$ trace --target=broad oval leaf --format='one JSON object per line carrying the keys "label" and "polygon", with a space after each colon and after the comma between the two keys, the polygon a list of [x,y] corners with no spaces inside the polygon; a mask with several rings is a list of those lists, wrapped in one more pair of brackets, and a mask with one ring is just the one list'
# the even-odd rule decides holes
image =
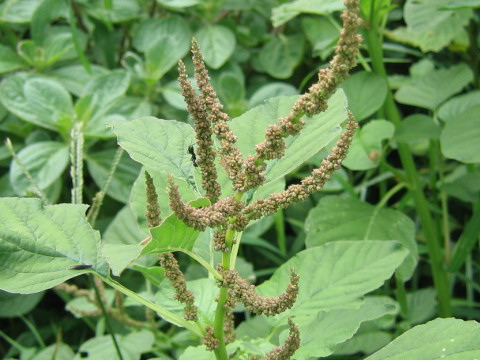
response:
{"label": "broad oval leaf", "polygon": [[0,74],[1,74],[21,69],[24,65],[20,57],[9,47],[0,44]]}
{"label": "broad oval leaf", "polygon": [[274,38],[266,44],[261,50],[259,54],[259,60],[266,73],[278,79],[285,79],[291,77],[295,69],[301,61],[303,56],[305,41],[304,37],[300,33],[295,35],[286,36],[282,35]]}
{"label": "broad oval leaf", "polygon": [[384,281],[390,278],[395,270],[404,260],[408,254],[408,250],[395,241],[378,241],[366,240],[361,242],[355,241],[340,241],[328,243],[302,251],[278,268],[270,279],[257,287],[260,294],[267,296],[277,296],[284,291],[289,281],[290,267],[293,267],[300,276],[299,293],[293,308],[277,316],[276,319],[286,320],[288,316],[295,316],[299,324],[309,324],[318,313],[332,310],[357,308],[362,303],[358,300],[367,293],[374,290],[382,285]]}
{"label": "broad oval leaf", "polygon": [[356,121],[359,121],[363,120],[374,113],[382,106],[387,95],[388,87],[387,81],[383,77],[370,72],[363,71],[354,74],[343,83],[342,87],[347,97],[349,108],[355,116]]}
{"label": "broad oval leaf", "polygon": [[[40,189],[43,190],[47,188],[51,185],[62,175],[70,161],[69,148],[67,144],[51,141],[33,143],[33,144],[26,147],[18,153],[18,157],[33,178]],[[33,191],[32,185],[16,161],[12,160],[10,171],[10,182],[16,193],[22,196],[26,195],[28,191]]]}
{"label": "broad oval leaf", "polygon": [[0,7],[0,21],[8,23],[26,23],[30,22],[36,9],[44,0],[6,0]]}
{"label": "broad oval leaf", "polygon": [[450,99],[441,106],[438,112],[438,117],[445,122],[448,122],[455,119],[458,115],[462,113],[468,109],[480,103],[480,90],[472,91],[465,94],[454,97]]}
{"label": "broad oval leaf", "polygon": [[447,122],[440,136],[441,149],[445,157],[455,159],[462,162],[469,163],[480,163],[480,105],[475,106],[470,108],[453,119]]}
{"label": "broad oval leaf", "polygon": [[25,294],[12,294],[4,291],[0,291],[0,318],[11,318],[23,315],[33,310],[43,297],[45,293],[41,292],[33,294],[23,295]]}
{"label": "broad oval leaf", "polygon": [[415,239],[415,225],[411,219],[399,211],[379,208],[353,198],[344,198],[337,196],[329,196],[321,199],[315,208],[310,211],[305,222],[305,231],[307,235],[305,240],[307,248],[315,247],[329,242],[341,240],[396,240],[409,250],[409,255],[397,271],[398,276],[404,280],[408,280],[412,275],[418,261],[418,251]]}
{"label": "broad oval leaf", "polygon": [[323,14],[328,14],[344,8],[343,2],[340,0],[298,0],[278,6],[272,10],[272,15],[271,19],[275,28],[285,23],[291,19],[302,13]]}
{"label": "broad oval leaf", "polygon": [[188,154],[188,147],[195,142],[193,129],[190,125],[173,120],[165,120],[147,116],[132,121],[115,123],[111,126],[112,130],[117,136],[119,145],[127,151],[132,159],[142,164],[148,168],[164,173],[170,173],[177,178],[192,182],[194,167],[192,163],[190,154]]}
{"label": "broad oval leaf", "polygon": [[231,30],[224,26],[215,24],[213,25],[209,25],[202,28],[197,32],[195,36],[198,42],[206,64],[214,69],[220,68],[231,56],[235,48],[236,40],[235,36]]}
{"label": "broad oval leaf", "polygon": [[457,360],[466,359],[475,359],[480,357],[480,324],[475,321],[467,321],[451,318],[446,319],[436,319],[425,324],[417,326],[405,332],[382,349],[365,359],[368,360],[392,360],[415,359],[446,359]]}
{"label": "broad oval leaf", "polygon": [[[340,133],[339,124],[346,120],[346,99],[343,91],[339,90],[328,100],[328,111],[306,119],[306,125],[298,136],[290,137],[285,140],[287,147],[284,158],[268,161],[266,170],[267,182],[273,181],[287,174],[302,164],[318,152]],[[254,154],[256,145],[264,141],[265,132],[269,125],[275,123],[281,118],[287,115],[298,98],[296,95],[289,97],[281,97],[268,100],[265,104],[252,109],[231,121],[230,125],[234,133],[238,138],[237,145],[242,152],[244,156]]]}
{"label": "broad oval leaf", "polygon": [[24,73],[19,73],[4,80],[0,85],[0,99],[5,107],[15,115],[24,120],[45,128],[52,130],[67,132],[70,130],[73,113],[73,107],[70,95],[60,84],[53,80],[37,77]]}
{"label": "broad oval leaf", "polygon": [[[453,95],[459,92],[473,80],[473,74],[471,70],[467,65],[463,64],[453,66],[447,69],[443,69],[431,72],[422,77],[413,77],[411,82],[401,86],[395,95],[395,99],[399,102],[404,104],[422,107],[427,109],[434,110],[446,100]],[[450,86],[445,86],[446,83]]]}
{"label": "broad oval leaf", "polygon": [[348,154],[343,163],[344,166],[352,170],[365,170],[377,167],[382,158],[382,141],[393,138],[395,128],[393,124],[385,120],[373,120],[362,126],[362,128],[355,133]]}
{"label": "broad oval leaf", "polygon": [[[0,198],[0,212],[2,216],[0,220],[0,261],[3,265],[0,269],[0,289],[10,292],[27,294],[37,292],[51,288],[75,276],[94,270],[106,275],[105,263],[100,256],[100,233],[92,229],[85,216],[87,205],[66,204],[54,205],[43,205],[39,199],[16,198]],[[81,266],[77,269],[69,268],[72,266]],[[83,265],[91,267],[83,269]]]}

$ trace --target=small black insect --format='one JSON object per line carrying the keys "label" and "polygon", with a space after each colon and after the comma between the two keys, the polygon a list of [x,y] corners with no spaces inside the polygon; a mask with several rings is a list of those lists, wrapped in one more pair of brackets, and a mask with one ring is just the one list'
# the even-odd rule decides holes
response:
{"label": "small black insect", "polygon": [[70,269],[77,270],[88,269],[92,267],[92,265],[89,265],[81,264],[79,265],[73,265],[68,268]]}
{"label": "small black insect", "polygon": [[195,154],[193,145],[189,145],[188,149],[188,153],[191,155],[191,159],[194,167],[197,167],[198,165],[196,161],[196,154]]}

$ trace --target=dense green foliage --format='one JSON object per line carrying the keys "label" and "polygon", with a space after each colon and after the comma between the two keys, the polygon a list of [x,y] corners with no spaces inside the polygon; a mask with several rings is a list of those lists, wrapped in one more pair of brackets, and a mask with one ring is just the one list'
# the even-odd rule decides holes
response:
{"label": "dense green foliage", "polygon": [[[0,167],[0,343],[0,358],[30,360],[55,359],[224,359],[221,354],[204,350],[204,325],[215,326],[220,274],[215,268],[222,256],[212,248],[213,231],[190,228],[174,214],[166,191],[172,174],[183,200],[202,210],[211,204],[202,191],[200,169],[193,159],[199,148],[175,67],[182,58],[190,75],[195,71],[189,52],[193,36],[198,42],[213,83],[243,155],[253,155],[268,126],[287,114],[297,99],[317,78],[318,70],[327,67],[340,35],[342,0],[4,0],[0,5]],[[339,138],[346,119],[346,103],[359,124],[343,166],[322,189],[308,199],[255,222],[239,233],[232,263],[243,278],[257,284],[258,294],[277,298],[289,284],[292,266],[301,277],[294,307],[273,317],[256,316],[239,304],[235,309],[236,340],[225,347],[237,359],[261,357],[286,341],[291,319],[299,326],[301,345],[291,359],[469,359],[480,358],[479,268],[480,202],[480,0],[360,0],[363,42],[356,69],[328,101],[328,111],[310,117],[301,133],[286,139],[285,157],[267,161],[264,184],[242,195],[248,204],[295,184],[319,167]],[[175,290],[158,263],[158,255],[175,251],[198,310],[198,323],[184,319],[184,305],[174,298]],[[163,222],[152,230],[147,216],[146,169],[153,179]],[[218,173],[223,198],[237,194],[230,185],[227,173]]]}

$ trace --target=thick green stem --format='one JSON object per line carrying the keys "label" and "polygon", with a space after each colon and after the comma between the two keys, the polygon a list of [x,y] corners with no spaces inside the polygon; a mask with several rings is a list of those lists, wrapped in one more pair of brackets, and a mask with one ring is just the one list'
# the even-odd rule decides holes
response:
{"label": "thick green stem", "polygon": [[[410,150],[408,144],[400,142],[398,144],[398,150],[403,167],[406,173],[410,192],[414,201],[422,225],[428,249],[434,284],[436,289],[439,305],[439,314],[442,318],[451,316],[451,301],[448,277],[444,267],[438,231],[431,214],[428,202],[423,192],[423,187]],[[366,31],[368,47],[374,71],[378,75],[387,78],[387,74],[384,65],[381,39],[376,26],[375,11],[372,11],[372,16],[370,20],[370,28]],[[389,89],[384,105],[385,114],[392,122],[396,127],[400,124],[402,119],[399,111],[394,101],[391,91]]]}
{"label": "thick green stem", "polygon": [[282,209],[280,209],[275,215],[275,226],[277,233],[277,240],[279,249],[284,256],[288,255],[287,254],[287,248],[285,232],[284,219],[284,214]]}

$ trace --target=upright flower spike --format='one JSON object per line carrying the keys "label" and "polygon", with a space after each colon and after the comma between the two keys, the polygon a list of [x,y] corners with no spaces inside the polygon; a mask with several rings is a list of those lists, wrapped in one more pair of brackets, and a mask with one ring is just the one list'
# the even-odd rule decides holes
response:
{"label": "upright flower spike", "polygon": [[291,185],[284,191],[272,194],[266,199],[259,199],[244,208],[244,214],[250,219],[259,219],[274,214],[279,210],[287,207],[294,203],[306,200],[313,193],[320,190],[333,174],[337,170],[339,169],[348,152],[349,147],[353,139],[354,133],[358,126],[351,112],[347,111],[349,120],[345,131],[327,159],[323,160],[321,167],[313,170],[311,175],[303,179],[300,184],[295,184]]}
{"label": "upright flower spike", "polygon": [[288,115],[280,120],[278,124],[271,124],[266,132],[265,141],[256,146],[256,154],[246,159],[244,166],[244,185],[236,183],[236,188],[243,192],[261,185],[264,180],[265,160],[278,159],[284,155],[285,146],[284,138],[298,134],[305,124],[302,115],[312,116],[326,110],[328,106],[327,101],[335,92],[340,84],[348,77],[348,73],[356,64],[356,59],[362,39],[357,33],[361,21],[358,16],[359,8],[359,0],[345,0],[346,10],[342,13],[343,25],[338,43],[335,49],[335,54],[328,68],[320,70],[318,82],[310,87],[308,92],[299,98]]}
{"label": "upright flower spike", "polygon": [[235,183],[242,166],[243,161],[243,157],[239,149],[234,145],[238,138],[233,133],[228,125],[229,117],[223,110],[223,106],[219,100],[215,91],[210,83],[210,78],[197,42],[194,38],[192,44],[193,61],[197,80],[197,84],[201,92],[201,96],[202,102],[205,106],[207,112],[207,116],[210,122],[213,126],[213,131],[220,142],[220,147],[219,151],[221,159],[221,164],[227,173],[230,180]]}
{"label": "upright flower spike", "polygon": [[161,221],[161,215],[160,217],[161,212],[158,203],[158,196],[154,185],[153,180],[148,171],[145,171],[145,176],[147,195],[147,208],[146,215],[149,228],[152,228],[160,225]]}
{"label": "upright flower spike", "polygon": [[212,130],[212,126],[207,114],[204,102],[197,96],[188,79],[188,75],[184,63],[180,60],[178,64],[179,77],[178,79],[182,89],[182,93],[188,108],[188,111],[192,118],[196,135],[197,143],[196,163],[200,169],[202,177],[202,186],[206,192],[206,197],[214,204],[217,200],[221,193],[221,187],[217,180],[217,172],[215,164],[215,151],[213,147]]}

